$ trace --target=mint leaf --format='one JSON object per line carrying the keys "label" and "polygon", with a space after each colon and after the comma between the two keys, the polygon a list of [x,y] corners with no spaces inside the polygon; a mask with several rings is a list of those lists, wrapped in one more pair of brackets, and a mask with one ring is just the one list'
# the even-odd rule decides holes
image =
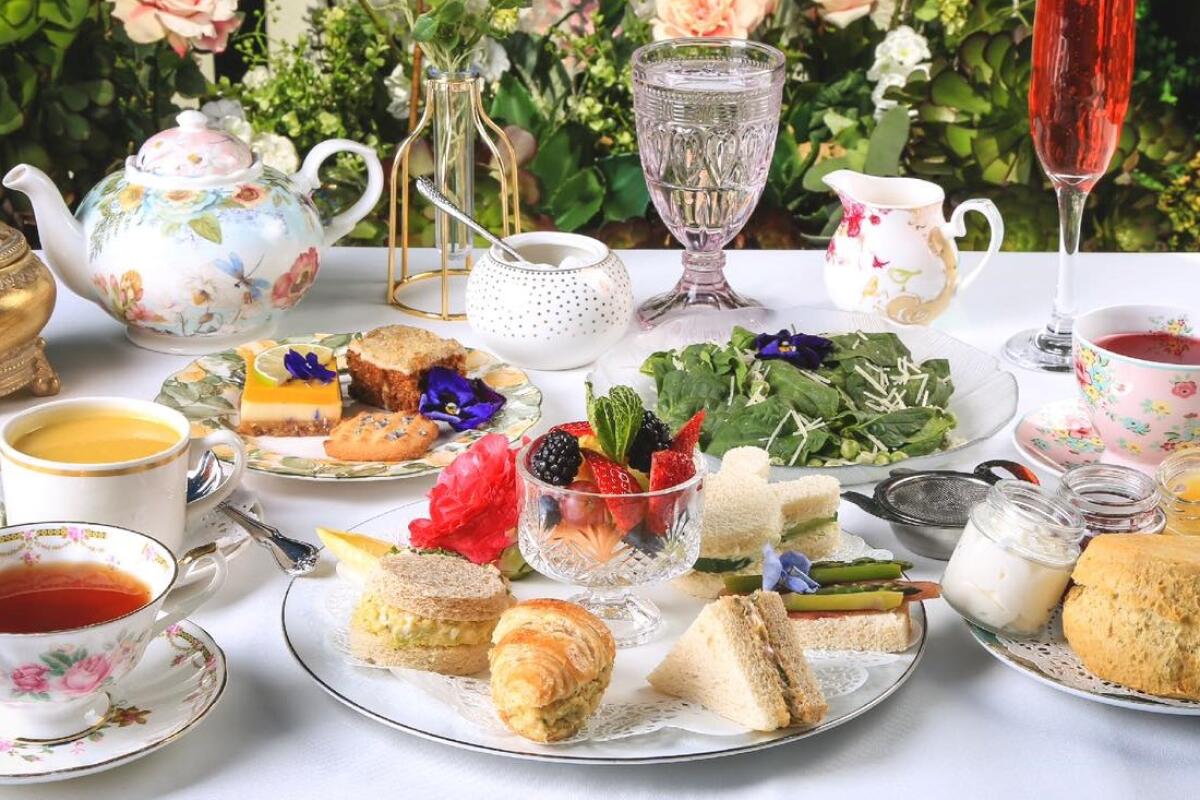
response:
{"label": "mint leaf", "polygon": [[634,390],[626,386],[615,386],[607,396],[595,397],[590,382],[586,387],[588,420],[605,454],[618,463],[624,464],[628,450],[636,436],[644,411],[641,399]]}

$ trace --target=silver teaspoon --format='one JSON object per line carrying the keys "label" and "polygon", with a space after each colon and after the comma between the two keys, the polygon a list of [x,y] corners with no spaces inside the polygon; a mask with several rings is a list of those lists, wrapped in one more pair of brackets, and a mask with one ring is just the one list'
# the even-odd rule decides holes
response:
{"label": "silver teaspoon", "polygon": [[416,187],[419,193],[441,210],[453,217],[471,229],[502,250],[513,261],[518,264],[527,265],[531,263],[517,251],[487,229],[480,223],[456,205],[437,188],[432,181],[425,177],[417,177],[416,182]]}

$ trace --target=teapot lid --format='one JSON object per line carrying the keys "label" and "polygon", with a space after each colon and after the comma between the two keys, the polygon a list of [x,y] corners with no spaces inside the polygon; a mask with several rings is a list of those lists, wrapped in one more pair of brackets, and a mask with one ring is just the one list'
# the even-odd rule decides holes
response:
{"label": "teapot lid", "polygon": [[207,117],[202,112],[187,110],[177,116],[178,127],[166,129],[149,138],[141,147],[133,164],[140,170],[153,175],[191,178],[229,175],[249,168],[253,163],[254,157],[248,145],[232,134],[209,126]]}
{"label": "teapot lid", "polygon": [[21,259],[28,251],[28,245],[23,235],[17,230],[0,221],[0,269],[7,267]]}

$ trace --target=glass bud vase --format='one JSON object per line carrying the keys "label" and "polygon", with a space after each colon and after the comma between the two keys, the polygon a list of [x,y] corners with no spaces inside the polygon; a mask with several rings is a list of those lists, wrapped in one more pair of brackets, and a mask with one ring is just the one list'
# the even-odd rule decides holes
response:
{"label": "glass bud vase", "polygon": [[[388,302],[408,313],[430,319],[463,320],[466,314],[450,311],[450,278],[468,276],[473,264],[474,235],[468,227],[443,212],[433,209],[434,242],[440,256],[440,270],[410,271],[410,230],[411,168],[423,160],[418,175],[427,173],[440,191],[468,215],[475,216],[475,171],[477,164],[477,143],[481,143],[492,156],[489,168],[498,182],[502,227],[497,233],[505,237],[521,231],[516,154],[504,131],[484,111],[481,80],[476,69],[448,72],[431,68],[425,73],[423,110],[417,124],[398,147],[391,171],[388,253]],[[440,308],[420,308],[399,298],[411,284],[428,279],[440,279]],[[432,153],[432,174],[426,159],[412,159],[415,142],[428,138]],[[398,277],[396,273],[396,252],[400,253]]]}

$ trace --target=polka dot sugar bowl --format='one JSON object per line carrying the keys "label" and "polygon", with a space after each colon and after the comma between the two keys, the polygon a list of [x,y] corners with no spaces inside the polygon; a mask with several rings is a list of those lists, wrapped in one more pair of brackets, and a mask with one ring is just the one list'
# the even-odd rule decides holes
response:
{"label": "polka dot sugar bowl", "polygon": [[528,232],[507,237],[504,241],[531,263],[516,263],[494,245],[473,267],[466,287],[466,314],[483,347],[512,364],[529,369],[556,370],[576,368],[590,363],[614,345],[628,331],[634,311],[630,278],[622,261],[602,242],[577,234],[554,232]]}

